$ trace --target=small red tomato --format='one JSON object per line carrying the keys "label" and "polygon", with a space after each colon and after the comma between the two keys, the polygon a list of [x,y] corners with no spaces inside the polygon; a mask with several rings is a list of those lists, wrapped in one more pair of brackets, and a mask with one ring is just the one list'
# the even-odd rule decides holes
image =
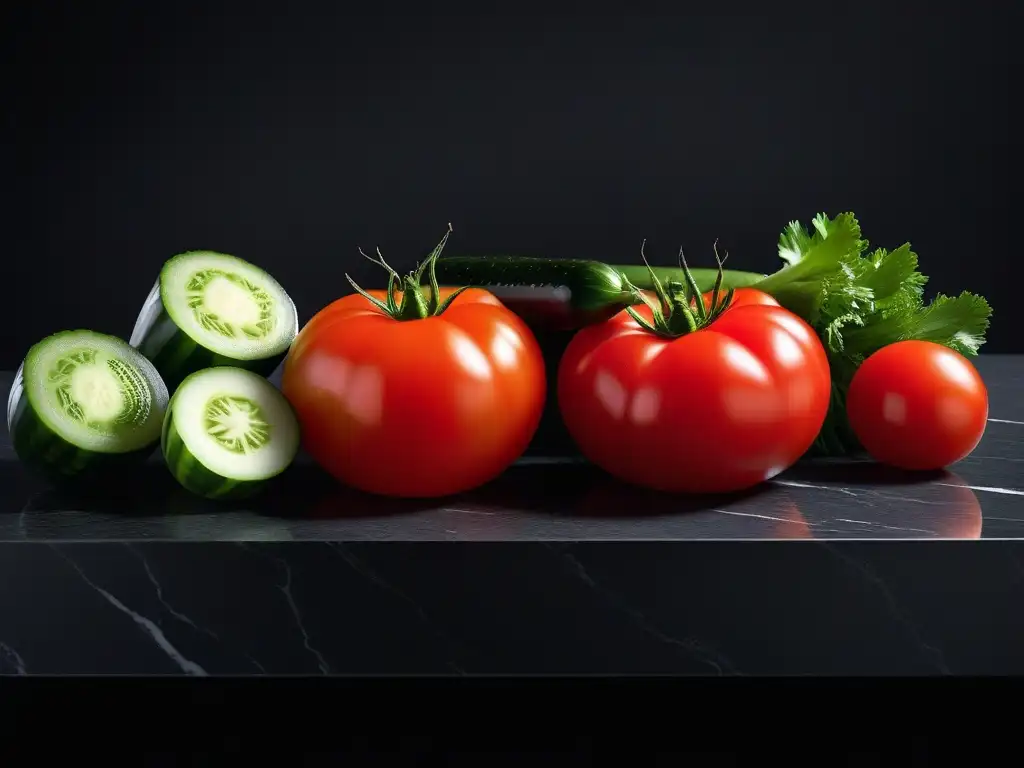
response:
{"label": "small red tomato", "polygon": [[986,388],[975,367],[962,355],[944,346],[928,341],[908,340],[886,346],[866,359],[854,375],[847,394],[846,409],[851,428],[867,452],[877,461],[907,470],[930,470],[943,468],[964,458],[977,446],[985,430],[988,414],[988,396]]}
{"label": "small red tomato", "polygon": [[[505,470],[524,451],[538,426],[545,399],[545,364],[535,338],[524,322],[485,290],[468,289],[453,297],[453,289],[441,290],[435,302],[418,289],[422,269],[405,281],[403,290],[375,291],[343,297],[316,314],[298,335],[285,362],[282,389],[299,416],[305,449],[324,469],[348,485],[367,492],[398,497],[435,497],[463,492],[487,482]],[[424,265],[431,268],[440,246]]]}
{"label": "small red tomato", "polygon": [[821,342],[808,324],[753,288],[735,292],[733,303],[726,309],[722,292],[718,309],[691,328],[695,308],[678,283],[667,285],[661,298],[672,305],[667,322],[645,305],[635,308],[644,326],[626,311],[603,323],[584,328],[571,341],[560,363],[557,398],[566,427],[586,457],[623,481],[664,491],[704,493],[730,492],[752,487],[789,467],[809,449],[824,422],[831,394],[830,368]]}

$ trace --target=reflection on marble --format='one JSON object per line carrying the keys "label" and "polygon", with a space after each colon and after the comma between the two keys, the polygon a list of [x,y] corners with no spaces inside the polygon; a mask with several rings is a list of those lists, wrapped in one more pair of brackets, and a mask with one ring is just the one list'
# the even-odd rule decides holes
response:
{"label": "reflection on marble", "polygon": [[297,464],[266,497],[238,504],[216,504],[198,500],[176,486],[164,468],[152,462],[113,496],[96,499],[60,493],[36,483],[13,462],[0,462],[0,477],[7,507],[0,510],[0,541],[127,540],[260,541],[328,540],[361,541],[713,540],[718,539],[968,539],[1024,536],[1024,499],[1002,487],[995,490],[968,481],[970,466],[923,476],[890,471],[869,462],[822,462],[800,465],[753,492],[725,497],[685,498],[646,492],[624,485],[582,462],[533,461],[523,462],[483,489],[457,497],[427,502],[381,499],[340,488],[308,461]]}
{"label": "reflection on marble", "polygon": [[243,504],[202,503],[176,487],[162,467],[150,464],[112,498],[92,499],[32,486],[16,464],[0,462],[0,475],[9,505],[0,514],[0,541],[36,540],[53,541],[96,540],[288,541],[309,540],[372,541],[480,541],[794,539],[975,539],[983,537],[1014,537],[1024,534],[1024,498],[972,488],[960,473],[946,472],[910,477],[865,462],[819,463],[800,466],[753,492],[725,497],[682,498],[646,492],[624,485],[583,464],[545,462],[519,465],[485,488],[459,497],[427,502],[379,499],[339,488],[312,465],[301,463],[269,495]]}

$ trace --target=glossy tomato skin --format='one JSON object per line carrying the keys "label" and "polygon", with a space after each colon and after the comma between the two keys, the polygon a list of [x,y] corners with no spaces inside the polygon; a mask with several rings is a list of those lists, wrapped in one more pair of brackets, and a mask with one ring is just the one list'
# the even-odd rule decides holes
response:
{"label": "glossy tomato skin", "polygon": [[[673,340],[647,332],[624,311],[605,323],[582,329],[570,343],[559,367],[558,400],[566,427],[585,456],[618,478],[634,484],[668,492],[723,493],[747,489],[787,469],[810,448],[824,421],[832,390],[827,356],[816,334],[805,322],[772,301],[748,294],[744,303],[738,299],[711,326]],[[650,320],[650,309],[641,306],[637,311]]]}
{"label": "glossy tomato skin", "polygon": [[[746,287],[734,290],[729,306],[731,308],[742,306],[780,306],[777,300],[769,294],[763,292],[753,288]],[[705,307],[710,309],[714,291],[709,291],[702,294]],[[722,290],[719,296],[719,302],[723,301],[728,291]],[[691,300],[691,306],[695,306],[695,302]]]}
{"label": "glossy tomato skin", "polygon": [[[749,287],[735,289],[729,307],[752,305],[780,306],[776,299],[769,294]],[[713,291],[708,291],[703,294],[704,306],[710,309]],[[640,291],[649,299],[658,304],[657,294],[653,291]],[[721,289],[719,293],[719,302],[724,301],[728,289]],[[695,299],[691,299],[690,306],[695,308],[696,304]]]}
{"label": "glossy tomato skin", "polygon": [[545,375],[542,354],[529,328],[490,293],[471,288],[459,295],[441,316],[397,322],[357,294],[343,297],[315,315],[299,334],[285,362],[282,389],[296,411],[302,428],[304,448],[321,466],[345,484],[371,493],[402,497],[436,497],[467,491],[496,477],[523,453],[538,426],[545,398]]}
{"label": "glossy tomato skin", "polygon": [[868,357],[855,373],[847,394],[846,409],[851,428],[867,452],[877,461],[906,470],[933,470],[949,466],[970,454],[981,440],[988,419],[988,396],[986,387],[974,366],[962,355],[944,346],[927,341],[909,340],[888,345]]}

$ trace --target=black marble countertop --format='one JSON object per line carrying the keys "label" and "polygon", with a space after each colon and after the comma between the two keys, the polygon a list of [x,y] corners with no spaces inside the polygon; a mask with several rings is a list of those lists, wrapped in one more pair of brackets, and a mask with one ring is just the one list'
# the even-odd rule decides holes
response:
{"label": "black marble countertop", "polygon": [[[485,489],[430,504],[373,498],[341,489],[304,459],[261,500],[217,507],[179,490],[156,458],[100,502],[58,494],[27,474],[17,462],[4,426],[0,448],[0,674],[161,674],[572,673],[1004,675],[1024,673],[1024,475],[1023,356],[983,356],[977,363],[991,394],[990,424],[976,452],[947,472],[917,477],[891,472],[863,460],[801,464],[756,491],[732,498],[672,498],[626,488],[577,460],[531,455]],[[0,379],[4,395],[12,377]]]}

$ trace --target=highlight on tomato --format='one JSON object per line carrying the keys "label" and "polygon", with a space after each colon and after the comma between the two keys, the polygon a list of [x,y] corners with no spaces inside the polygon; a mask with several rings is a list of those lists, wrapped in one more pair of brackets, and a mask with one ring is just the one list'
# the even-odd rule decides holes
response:
{"label": "highlight on tomato", "polygon": [[[285,361],[282,389],[299,417],[304,447],[314,460],[343,483],[367,492],[398,497],[436,497],[467,491],[498,476],[524,452],[538,425],[544,404],[546,384],[543,357],[532,333],[522,320],[488,292],[473,288],[440,290],[434,267],[452,229],[415,271],[402,278],[378,255],[373,261],[388,271],[387,290],[365,291],[346,275],[355,291],[322,309],[299,333]],[[430,288],[421,285],[426,274]]]}
{"label": "highlight on tomato", "polygon": [[981,376],[967,358],[946,346],[923,340],[906,340],[885,346],[868,357],[856,371],[847,392],[846,413],[852,430],[868,454],[877,461],[906,470],[932,470],[944,468],[964,458],[974,450],[984,434],[988,417],[988,393]]}
{"label": "highlight on tomato", "polygon": [[680,251],[680,264],[687,281],[661,284],[653,273],[656,301],[636,291],[637,303],[606,322],[581,329],[568,345],[558,371],[558,402],[566,427],[584,455],[612,475],[632,484],[669,492],[728,493],[752,487],[786,470],[809,449],[825,421],[831,393],[829,363],[820,341],[810,326],[766,295],[752,289],[722,291],[722,261],[715,250],[720,273],[714,289],[703,299]]}

